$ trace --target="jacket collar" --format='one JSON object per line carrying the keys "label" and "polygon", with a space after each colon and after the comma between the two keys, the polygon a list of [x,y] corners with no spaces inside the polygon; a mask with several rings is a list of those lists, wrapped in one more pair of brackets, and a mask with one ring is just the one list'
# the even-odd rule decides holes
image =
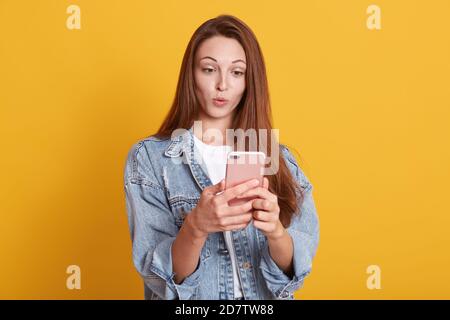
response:
{"label": "jacket collar", "polygon": [[213,184],[206,173],[207,171],[204,161],[202,161],[200,153],[196,151],[194,144],[193,133],[193,125],[190,129],[186,130],[182,133],[171,139],[172,141],[166,149],[164,153],[167,156],[172,158],[177,157],[184,157],[183,161],[188,165],[191,172],[197,184],[201,190]]}
{"label": "jacket collar", "polygon": [[165,155],[169,157],[177,157],[182,156],[183,152],[187,152],[190,145],[190,140],[192,139],[193,129],[193,125],[191,128],[178,135],[175,137],[171,138],[171,142],[164,152]]}

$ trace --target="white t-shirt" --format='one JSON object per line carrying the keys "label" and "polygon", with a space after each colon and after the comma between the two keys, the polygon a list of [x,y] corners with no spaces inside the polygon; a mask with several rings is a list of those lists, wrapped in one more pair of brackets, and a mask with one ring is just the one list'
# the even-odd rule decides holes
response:
{"label": "white t-shirt", "polygon": [[[203,142],[194,135],[194,142],[199,151],[206,166],[210,180],[211,180],[212,184],[216,184],[225,178],[227,157],[228,152],[232,151],[232,147],[227,145],[220,146],[208,145]],[[234,298],[241,298],[243,295],[238,275],[236,259],[234,247],[231,236],[231,231],[224,231],[225,240],[232,264],[234,288]]]}

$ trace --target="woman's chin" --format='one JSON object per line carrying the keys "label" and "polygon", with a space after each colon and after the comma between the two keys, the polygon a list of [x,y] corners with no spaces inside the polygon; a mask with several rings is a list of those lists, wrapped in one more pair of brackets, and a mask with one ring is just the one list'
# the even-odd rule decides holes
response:
{"label": "woman's chin", "polygon": [[231,110],[228,108],[221,108],[213,106],[210,108],[209,108],[207,113],[209,117],[214,118],[222,118],[227,116],[231,114],[232,110]]}

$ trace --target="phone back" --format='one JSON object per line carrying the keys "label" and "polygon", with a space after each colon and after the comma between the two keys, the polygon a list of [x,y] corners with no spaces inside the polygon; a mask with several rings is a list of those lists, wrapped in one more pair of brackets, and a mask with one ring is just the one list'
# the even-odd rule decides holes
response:
{"label": "phone back", "polygon": [[[231,152],[228,157],[226,171],[225,189],[228,189],[242,183],[252,179],[259,179],[261,188],[263,185],[263,173],[265,157],[263,153]],[[232,206],[242,204],[256,197],[249,197],[247,198],[229,200],[229,205]]]}

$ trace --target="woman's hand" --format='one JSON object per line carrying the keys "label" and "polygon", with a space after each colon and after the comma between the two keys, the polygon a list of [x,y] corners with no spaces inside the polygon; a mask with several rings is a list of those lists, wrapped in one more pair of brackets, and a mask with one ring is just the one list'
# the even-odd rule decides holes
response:
{"label": "woman's hand", "polygon": [[186,217],[187,224],[190,226],[196,238],[206,238],[209,233],[223,231],[238,230],[246,227],[252,218],[252,203],[254,199],[250,200],[243,204],[234,206],[229,206],[227,202],[259,185],[257,180],[251,180],[235,186],[224,191],[225,181],[223,180],[217,184],[204,189],[197,205]]}
{"label": "woman's hand", "polygon": [[261,230],[268,239],[277,239],[282,237],[285,230],[279,218],[280,209],[278,203],[278,197],[269,191],[269,183],[268,178],[264,177],[263,187],[256,187],[237,197],[241,198],[253,196],[259,197],[253,201],[253,216],[254,220],[253,223],[255,227]]}

